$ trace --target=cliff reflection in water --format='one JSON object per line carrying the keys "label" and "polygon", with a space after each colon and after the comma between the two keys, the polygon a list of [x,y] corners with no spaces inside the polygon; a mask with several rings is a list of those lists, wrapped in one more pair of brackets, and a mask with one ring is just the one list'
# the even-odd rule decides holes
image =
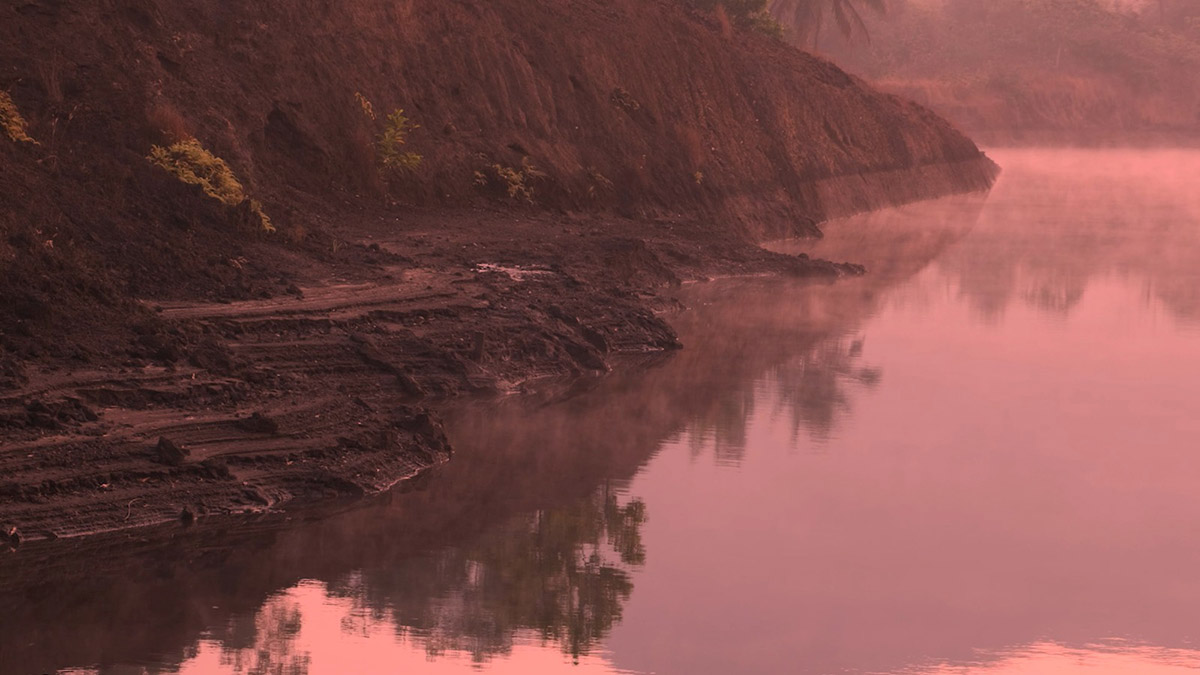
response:
{"label": "cliff reflection in water", "polygon": [[[782,392],[772,413],[789,417],[795,433],[829,438],[851,409],[857,392],[877,385],[882,374],[865,361],[856,323],[871,312],[888,287],[924,266],[966,229],[953,234],[900,232],[879,250],[903,244],[904,262],[851,283],[831,285],[763,280],[733,281],[690,289],[685,300],[697,310],[675,316],[689,349],[636,363],[574,395],[544,403],[525,400],[473,407],[450,417],[456,458],[411,490],[303,525],[268,522],[228,532],[205,522],[164,545],[93,542],[88,565],[50,545],[24,549],[19,569],[11,557],[0,562],[0,595],[42,594],[38,603],[10,602],[16,610],[0,617],[0,670],[39,672],[100,664],[99,672],[120,672],[121,665],[152,663],[151,672],[303,673],[328,660],[335,645],[345,668],[418,655],[417,663],[486,663],[498,656],[545,659],[546,652],[528,645],[553,645],[561,657],[584,668],[599,667],[595,650],[622,616],[623,606],[635,591],[635,571],[655,554],[642,545],[641,530],[654,509],[624,494],[625,485],[667,440],[684,435],[713,441],[717,463],[737,463],[746,451],[745,427],[765,385]],[[37,626],[39,634],[31,641],[19,626]]]}
{"label": "cliff reflection in water", "polygon": [[386,631],[432,658],[462,653],[478,664],[511,652],[519,637],[557,646],[578,663],[620,618],[622,604],[634,590],[629,570],[645,561],[639,530],[646,516],[644,503],[634,500],[621,504],[617,496],[602,489],[590,497],[561,508],[542,510],[512,518],[465,546],[456,546],[377,569],[348,574],[325,582],[307,581],[290,591],[272,596],[255,614],[236,616],[209,638],[219,648],[219,662],[238,673],[307,673],[314,641],[339,636],[304,634],[305,621],[328,621],[328,614],[336,615],[342,638],[367,637]]}
{"label": "cliff reflection in water", "polygon": [[990,197],[941,200],[831,224],[825,240],[776,245],[868,265],[869,275],[828,285],[771,279],[728,280],[683,289],[681,298],[693,310],[673,316],[687,349],[667,357],[648,357],[564,396],[471,406],[449,416],[456,459],[406,491],[308,523],[261,522],[227,531],[204,521],[165,544],[125,539],[109,544],[37,544],[0,560],[0,652],[0,672],[47,672],[79,666],[119,674],[140,663],[159,673],[442,672],[556,672],[571,663],[580,672],[1057,672],[1071,664],[1082,672],[1170,672],[1193,665],[1200,547],[1183,535],[1200,515],[1194,485],[1200,372],[1196,357],[1200,197],[1184,184],[1200,171],[1200,153],[996,152],[1007,170]]}

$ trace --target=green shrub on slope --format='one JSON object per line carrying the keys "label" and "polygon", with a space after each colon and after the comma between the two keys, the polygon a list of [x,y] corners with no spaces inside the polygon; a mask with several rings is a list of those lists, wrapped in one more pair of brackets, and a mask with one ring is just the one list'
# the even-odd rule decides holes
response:
{"label": "green shrub on slope", "polygon": [[200,186],[206,194],[229,206],[236,207],[249,201],[249,209],[260,221],[263,230],[269,232],[276,231],[270,219],[263,211],[260,203],[255,200],[248,200],[243,187],[225,161],[204,148],[196,138],[189,138],[165,147],[153,146],[148,159],[154,164],[167,171],[184,183]]}
{"label": "green shrub on slope", "polygon": [[0,91],[0,127],[13,142],[37,143],[27,132],[27,123],[20,114],[15,104],[6,92]]}

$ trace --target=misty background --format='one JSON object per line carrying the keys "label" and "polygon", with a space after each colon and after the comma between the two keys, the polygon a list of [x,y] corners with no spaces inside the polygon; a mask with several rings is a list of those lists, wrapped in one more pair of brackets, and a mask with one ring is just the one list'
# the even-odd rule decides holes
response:
{"label": "misty background", "polygon": [[[974,137],[985,143],[1061,142],[1091,144],[1142,142],[1194,143],[1200,130],[1200,2],[1185,0],[842,0],[803,3],[798,0],[774,0],[770,9],[786,28],[787,40],[828,58],[886,91],[914,99],[949,118]],[[814,23],[808,8],[819,5],[827,9]]]}

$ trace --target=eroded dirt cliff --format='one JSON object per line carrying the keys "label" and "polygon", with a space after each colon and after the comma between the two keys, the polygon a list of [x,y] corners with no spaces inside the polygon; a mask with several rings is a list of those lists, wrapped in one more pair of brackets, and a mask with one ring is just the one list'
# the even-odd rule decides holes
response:
{"label": "eroded dirt cliff", "polygon": [[[729,30],[671,0],[390,0],[243,2],[140,0],[6,0],[0,7],[0,84],[26,121],[31,143],[0,134],[0,402],[0,524],[33,538],[53,538],[237,510],[258,510],[305,498],[378,491],[449,456],[433,408],[462,393],[518,390],[532,382],[604,373],[613,355],[679,347],[661,312],[673,305],[663,289],[715,275],[771,272],[832,278],[858,268],[767,253],[754,244],[767,235],[818,234],[816,223],[830,216],[989,186],[997,168],[965,137],[922,107],[872,90],[832,65],[757,34]],[[223,159],[272,218],[276,232],[261,232],[246,205],[226,206],[146,161],[152,147],[192,137]],[[422,155],[420,164],[398,174],[381,171],[378,141],[390,112],[401,108],[416,124],[403,149]]]}

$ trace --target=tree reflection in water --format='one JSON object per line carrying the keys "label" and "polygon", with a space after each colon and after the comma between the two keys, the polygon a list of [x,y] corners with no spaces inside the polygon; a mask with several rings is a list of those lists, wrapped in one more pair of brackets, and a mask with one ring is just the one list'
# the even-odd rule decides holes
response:
{"label": "tree reflection in water", "polygon": [[[252,675],[303,675],[308,672],[309,660],[307,652],[297,652],[298,640],[302,625],[302,613],[299,605],[283,595],[270,598],[258,612],[250,626],[241,625],[236,619],[230,623],[230,633],[239,634],[244,639],[249,637],[249,644],[243,648],[236,648],[237,642],[230,640],[223,641],[221,664],[234,672]],[[251,628],[247,634],[243,628]]]}
{"label": "tree reflection in water", "polygon": [[[545,643],[554,643],[576,661],[590,652],[621,618],[622,608],[633,592],[631,569],[644,564],[646,554],[640,531],[647,518],[645,504],[638,499],[622,503],[607,485],[589,498],[565,507],[541,510],[512,519],[467,545],[445,549],[433,555],[405,561],[388,570],[354,573],[320,588],[325,598],[345,600],[351,609],[340,619],[342,633],[368,635],[381,625],[389,626],[398,639],[420,646],[430,658],[466,653],[476,664],[511,652],[518,636],[533,633]],[[303,642],[297,640],[305,617],[287,591],[268,600],[250,621],[232,620],[224,633],[215,636],[222,645],[222,664],[235,672],[256,675],[294,675],[308,672],[309,659]]]}
{"label": "tree reflection in water", "polygon": [[789,419],[793,446],[803,432],[816,442],[829,441],[838,425],[852,410],[852,390],[856,388],[874,388],[883,377],[880,368],[862,364],[865,338],[835,336],[818,342],[809,349],[769,368],[759,378],[720,392],[711,406],[700,411],[688,426],[688,444],[693,458],[711,451],[717,464],[735,466],[744,459],[749,421],[753,419],[756,406],[765,401],[771,401],[773,416],[784,415]]}
{"label": "tree reflection in water", "polygon": [[587,653],[619,621],[623,604],[634,589],[628,568],[645,563],[640,529],[646,518],[645,505],[637,499],[621,506],[616,496],[604,490],[589,499],[562,509],[543,510],[516,518],[503,527],[490,532],[471,547],[446,550],[433,565],[423,566],[430,575],[418,581],[409,576],[402,580],[412,600],[399,602],[395,610],[398,623],[417,629],[431,655],[449,650],[469,652],[477,662],[511,650],[513,635],[520,629],[535,629],[544,640],[558,643],[564,652],[576,658]]}
{"label": "tree reflection in water", "polygon": [[1061,150],[1050,154],[1042,150],[1004,150],[993,154],[1007,169],[990,196],[989,210],[965,244],[939,260],[938,266],[954,279],[982,318],[997,324],[1015,298],[1050,314],[1065,316],[1078,306],[1090,284],[1107,276],[1138,278],[1145,287],[1145,303],[1155,298],[1184,322],[1200,319],[1200,291],[1195,283],[1195,260],[1200,248],[1200,228],[1188,226],[1200,220],[1200,195],[1192,186],[1200,165],[1200,158],[1193,152],[1177,150]]}
{"label": "tree reflection in water", "polygon": [[855,385],[873,389],[883,377],[880,368],[858,364],[863,355],[865,339],[858,337],[829,340],[818,345],[808,354],[780,365],[768,374],[768,386],[775,392],[775,414],[785,413],[790,416],[791,439],[793,448],[802,430],[806,430],[815,441],[829,441],[840,420],[852,410],[849,388]]}

